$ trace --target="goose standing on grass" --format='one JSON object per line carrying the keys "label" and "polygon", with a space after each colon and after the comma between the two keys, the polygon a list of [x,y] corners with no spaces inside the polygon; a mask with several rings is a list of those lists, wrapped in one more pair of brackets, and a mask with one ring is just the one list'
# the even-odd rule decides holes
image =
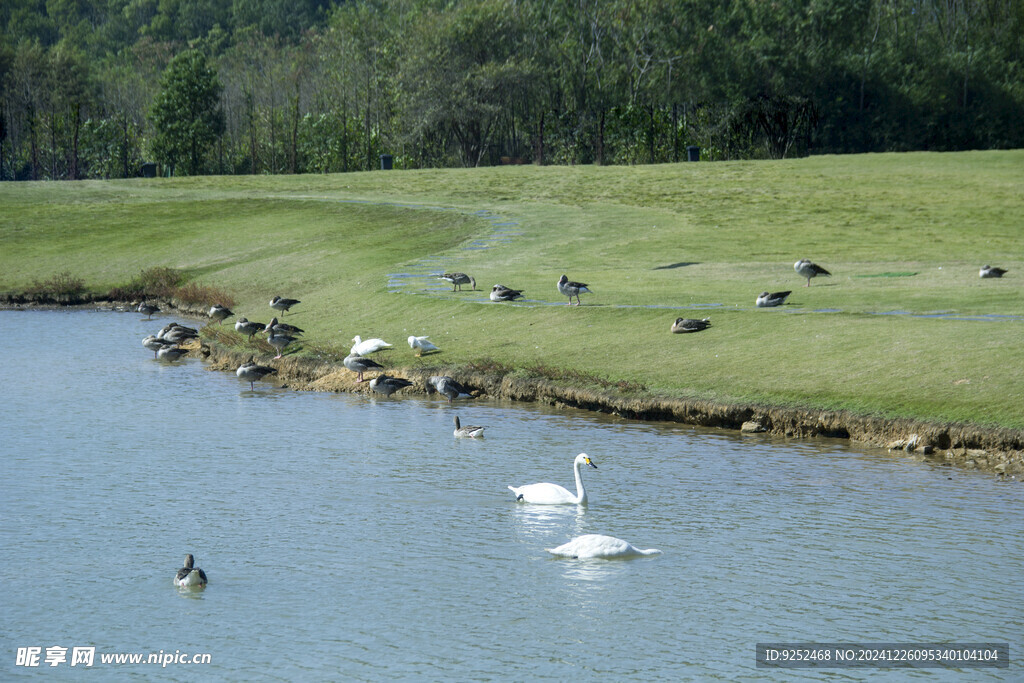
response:
{"label": "goose standing on grass", "polygon": [[288,312],[291,307],[302,302],[299,300],[284,298],[275,295],[269,303],[271,307],[282,312],[282,314]]}
{"label": "goose standing on grass", "polygon": [[475,291],[475,279],[467,274],[460,272],[454,272],[450,273],[446,273],[436,277],[446,281],[453,285],[453,293],[457,287],[460,292],[463,284],[471,284],[473,290]]}
{"label": "goose standing on grass", "polygon": [[294,337],[301,335],[304,333],[303,329],[293,325],[279,322],[275,316],[265,327],[263,331],[269,334],[275,332],[278,334],[285,334]]}
{"label": "goose standing on grass", "polygon": [[158,359],[172,362],[177,360],[188,353],[189,349],[183,349],[173,344],[170,346],[165,346],[157,351],[157,355]]}
{"label": "goose standing on grass", "polygon": [[574,460],[573,467],[577,491],[575,495],[565,488],[559,485],[551,483],[538,483],[519,487],[507,486],[515,495],[517,501],[538,504],[570,504],[587,505],[587,494],[584,487],[581,474],[581,468],[585,465],[596,469],[597,467],[585,453],[580,453]]}
{"label": "goose standing on grass", "polygon": [[490,300],[496,302],[513,301],[519,298],[522,298],[522,290],[515,290],[500,284],[497,284],[493,286],[489,296]]}
{"label": "goose standing on grass", "polygon": [[805,286],[810,286],[810,279],[819,275],[832,276],[829,271],[807,259],[801,259],[794,264],[795,271],[802,277],[806,278],[807,282]]}
{"label": "goose standing on grass", "polygon": [[234,313],[228,308],[220,304],[215,304],[210,309],[208,313],[210,318],[219,324],[222,324],[225,319],[234,315]]}
{"label": "goose standing on grass", "polygon": [[558,291],[563,295],[569,298],[569,305],[572,305],[572,297],[575,296],[577,300],[577,305],[581,304],[579,296],[582,292],[591,293],[587,284],[568,280],[567,276],[563,274],[557,284]]}
{"label": "goose standing on grass", "polygon": [[428,340],[428,336],[409,336],[408,341],[410,348],[415,349],[417,356],[421,356],[426,353],[440,351],[439,347],[438,347]]}
{"label": "goose standing on grass", "polygon": [[290,344],[296,340],[296,338],[279,331],[275,328],[271,328],[268,334],[268,343],[278,351],[278,355],[273,358],[278,359],[282,358],[283,350]]}
{"label": "goose standing on grass", "polygon": [[147,319],[151,319],[153,314],[161,310],[155,305],[149,304],[145,302],[140,302],[137,308],[137,312],[147,315]]}
{"label": "goose standing on grass", "polygon": [[659,549],[639,549],[624,540],[610,536],[597,534],[587,534],[575,538],[568,542],[555,548],[545,549],[550,553],[557,556],[579,559],[608,559],[625,558],[661,554]]}
{"label": "goose standing on grass", "polygon": [[379,338],[375,338],[364,340],[357,334],[352,340],[354,344],[350,349],[350,353],[365,356],[385,349],[392,348],[391,344]]}
{"label": "goose standing on grass", "polygon": [[671,333],[688,333],[701,331],[706,329],[711,326],[710,318],[700,319],[677,318],[671,327]]}
{"label": "goose standing on grass", "polygon": [[357,373],[357,382],[364,382],[363,373],[367,371],[378,370],[383,370],[385,367],[370,359],[355,353],[350,353],[343,361],[344,366],[349,370]]}
{"label": "goose standing on grass", "polygon": [[782,305],[791,293],[791,291],[776,292],[772,293],[765,291],[760,294],[756,300],[756,307],[773,307]]}
{"label": "goose standing on grass", "polygon": [[160,349],[174,345],[173,342],[166,341],[154,335],[149,335],[143,339],[142,344],[144,347],[154,352],[154,358],[156,358]]}
{"label": "goose standing on grass", "polygon": [[428,392],[431,387],[446,398],[450,405],[455,398],[470,398],[472,397],[468,389],[452,378],[448,376],[431,376],[428,380]]}
{"label": "goose standing on grass", "polygon": [[391,377],[385,374],[376,377],[369,382],[370,389],[375,392],[388,396],[403,388],[413,385],[413,382],[405,378]]}
{"label": "goose standing on grass", "polygon": [[183,567],[177,570],[173,585],[181,587],[205,587],[208,582],[205,572],[201,569],[194,566],[194,558],[192,554],[186,554]]}
{"label": "goose standing on grass", "polygon": [[250,359],[237,368],[236,375],[243,380],[250,382],[251,390],[254,390],[254,382],[263,379],[268,375],[277,374],[278,370],[272,367],[257,364],[254,360],[254,356],[250,356]]}
{"label": "goose standing on grass", "polygon": [[244,334],[248,336],[248,340],[251,341],[256,333],[263,331],[267,327],[265,324],[248,320],[244,317],[239,317],[235,324],[235,330],[241,334]]}
{"label": "goose standing on grass", "polygon": [[978,275],[982,278],[1001,278],[1007,271],[1006,269],[985,265],[980,270]]}
{"label": "goose standing on grass", "polygon": [[462,426],[459,417],[455,415],[454,420],[455,427],[454,436],[458,438],[466,437],[471,438],[482,437],[484,432],[485,427],[481,426],[470,425]]}

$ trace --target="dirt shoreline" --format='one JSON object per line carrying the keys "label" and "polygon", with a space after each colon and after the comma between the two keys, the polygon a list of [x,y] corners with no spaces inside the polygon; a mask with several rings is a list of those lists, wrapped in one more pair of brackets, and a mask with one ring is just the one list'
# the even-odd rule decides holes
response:
{"label": "dirt shoreline", "polygon": [[[530,401],[613,414],[630,419],[669,422],[798,438],[823,437],[845,438],[858,443],[918,455],[927,460],[1024,480],[1024,431],[953,423],[947,424],[908,419],[888,419],[853,414],[843,411],[811,410],[751,405],[727,405],[698,400],[673,399],[650,396],[617,396],[612,393],[557,385],[544,379],[528,379],[448,367],[418,368],[388,367],[388,374],[406,377],[416,384],[405,391],[426,393],[426,379],[433,374],[448,374],[473,390],[475,394],[516,401]],[[277,383],[298,391],[369,392],[368,383],[356,383],[355,376],[337,360],[285,357],[277,361],[260,360],[278,369]],[[201,350],[210,370],[234,372],[254,352],[232,350],[204,340]],[[31,308],[127,310],[127,304],[116,302],[27,302],[6,300],[0,308],[14,310]],[[205,319],[205,311],[179,307],[179,314]]]}

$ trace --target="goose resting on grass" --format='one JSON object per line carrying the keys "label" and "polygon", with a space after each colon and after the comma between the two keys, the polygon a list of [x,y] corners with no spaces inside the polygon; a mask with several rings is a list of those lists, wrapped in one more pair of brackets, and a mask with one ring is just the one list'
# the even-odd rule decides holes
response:
{"label": "goose resting on grass", "polygon": [[980,270],[978,275],[982,278],[1000,278],[1007,272],[1006,269],[985,265]]}
{"label": "goose resting on grass", "polygon": [[516,495],[516,501],[537,504],[570,504],[587,505],[587,494],[584,487],[581,474],[581,467],[585,465],[596,469],[597,467],[585,453],[581,453],[576,456],[573,465],[577,491],[575,495],[565,488],[559,485],[551,483],[540,483],[527,485],[519,487],[507,486]]}
{"label": "goose resting on grass", "polygon": [[439,347],[438,347],[428,340],[428,336],[409,336],[408,341],[410,348],[415,349],[417,356],[436,351],[440,351]]}
{"label": "goose resting on grass", "polygon": [[786,291],[770,293],[766,291],[760,294],[756,300],[756,307],[773,307],[782,305],[791,293],[791,291]]}
{"label": "goose resting on grass", "polygon": [[279,322],[275,316],[265,327],[263,331],[269,334],[273,332],[280,334],[285,334],[294,337],[304,334],[304,330],[296,326]]}
{"label": "goose resting on grass", "polygon": [[365,356],[385,349],[392,348],[391,344],[379,338],[375,338],[364,340],[357,334],[352,340],[355,344],[350,348],[350,353]]}
{"label": "goose resting on grass", "polygon": [[459,417],[455,415],[454,420],[455,427],[454,436],[458,438],[466,437],[471,438],[482,437],[484,432],[485,427],[481,426],[471,425],[462,426]]}
{"label": "goose resting on grass", "polygon": [[251,390],[254,390],[254,381],[261,380],[268,375],[277,374],[278,370],[272,367],[259,365],[254,361],[254,356],[250,356],[250,359],[237,368],[236,375],[240,378],[246,381],[250,381]]}
{"label": "goose resting on grass", "polygon": [[671,327],[671,333],[685,333],[696,332],[704,330],[711,326],[710,318],[700,319],[677,318]]}
{"label": "goose resting on grass", "polygon": [[811,278],[821,275],[830,276],[830,272],[822,267],[812,262],[808,259],[801,259],[794,264],[795,271],[802,277],[806,278],[807,282],[805,286],[809,287]]}
{"label": "goose resting on grass", "polygon": [[474,291],[475,291],[475,279],[467,274],[459,272],[454,272],[450,273],[446,273],[436,277],[441,279],[453,284],[453,293],[457,287],[460,292],[463,284],[471,284]]}
{"label": "goose resting on grass", "polygon": [[241,334],[244,334],[248,336],[248,340],[251,341],[255,334],[262,331],[266,328],[266,324],[248,320],[244,317],[239,317],[235,324],[235,330]]}
{"label": "goose resting on grass", "polygon": [[357,382],[364,382],[363,372],[374,370],[383,370],[384,367],[371,359],[363,357],[355,353],[350,353],[343,361],[344,366],[349,370],[357,373]]}
{"label": "goose resting on grass", "polygon": [[194,566],[194,558],[192,554],[186,554],[183,567],[177,570],[174,580],[174,585],[181,587],[205,587],[208,582],[205,572],[201,569]]}
{"label": "goose resting on grass", "polygon": [[513,301],[519,298],[522,298],[522,290],[515,290],[500,284],[497,284],[493,286],[489,296],[490,300],[496,302]]}
{"label": "goose resting on grass", "polygon": [[569,305],[572,305],[572,298],[574,295],[577,299],[577,305],[581,304],[579,295],[584,292],[591,293],[587,284],[568,280],[567,276],[563,274],[557,284],[558,291],[563,295],[569,298]]}
{"label": "goose resting on grass", "polygon": [[576,559],[612,559],[661,554],[661,550],[655,549],[642,550],[621,539],[610,536],[597,534],[587,534],[575,538],[568,542],[555,548],[545,549],[550,553],[554,555]]}

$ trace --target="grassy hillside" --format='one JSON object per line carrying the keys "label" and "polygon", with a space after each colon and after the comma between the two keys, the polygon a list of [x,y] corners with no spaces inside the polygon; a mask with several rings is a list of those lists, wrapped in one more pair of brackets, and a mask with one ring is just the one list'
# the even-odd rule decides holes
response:
{"label": "grassy hillside", "polygon": [[[304,352],[344,353],[353,335],[381,336],[397,346],[388,359],[390,365],[500,363],[518,372],[555,374],[565,369],[664,395],[830,409],[1024,428],[1024,151],[823,157],[777,162],[702,163],[639,167],[518,167],[309,176],[208,177],[101,182],[0,184],[0,291],[17,292],[60,272],[71,272],[98,292],[123,284],[147,268],[159,266],[184,270],[194,281],[232,293],[236,313],[260,321],[272,317],[267,302],[275,294],[303,300],[286,319],[308,330]],[[562,272],[593,286],[582,307],[569,308],[554,287]],[[427,275],[446,270],[461,270],[476,277],[480,292],[453,292]],[[791,266],[800,257],[809,257],[833,272],[807,288]],[[529,300],[512,305],[486,302],[486,290],[498,282],[525,291]],[[679,317],[711,317],[714,327],[696,335],[671,335],[670,323]],[[410,334],[429,334],[443,353],[417,360],[403,341]],[[794,290],[786,307],[757,310],[753,299],[763,290]],[[1003,279],[980,280],[977,269],[987,262],[1010,270]]]}

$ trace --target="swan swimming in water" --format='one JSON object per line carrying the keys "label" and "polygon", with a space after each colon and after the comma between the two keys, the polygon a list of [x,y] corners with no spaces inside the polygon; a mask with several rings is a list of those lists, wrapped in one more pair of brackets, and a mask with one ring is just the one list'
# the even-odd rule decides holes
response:
{"label": "swan swimming in water", "polygon": [[575,495],[565,488],[559,485],[551,483],[537,483],[519,487],[507,486],[515,495],[517,501],[536,504],[570,504],[587,505],[587,494],[584,487],[581,474],[581,467],[586,465],[596,469],[597,467],[586,453],[580,453],[574,460],[573,467],[575,476],[577,492]]}
{"label": "swan swimming in water", "polygon": [[639,549],[624,540],[611,536],[596,534],[588,534],[577,537],[566,543],[555,548],[545,549],[550,553],[554,555],[576,559],[585,559],[602,558],[606,559],[635,557],[640,556],[661,554],[662,550],[654,549]]}

